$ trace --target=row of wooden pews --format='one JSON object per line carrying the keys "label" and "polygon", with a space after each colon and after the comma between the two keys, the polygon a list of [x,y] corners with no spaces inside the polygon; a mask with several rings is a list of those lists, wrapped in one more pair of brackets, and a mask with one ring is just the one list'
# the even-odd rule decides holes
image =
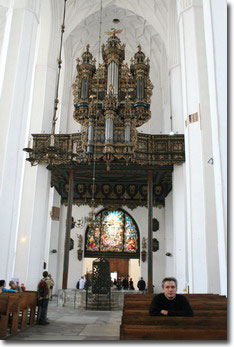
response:
{"label": "row of wooden pews", "polygon": [[216,294],[185,294],[194,312],[194,317],[158,317],[149,315],[149,307],[154,294],[125,294],[122,320],[120,328],[120,340],[227,340],[227,297]]}
{"label": "row of wooden pews", "polygon": [[20,293],[1,293],[0,296],[0,339],[5,339],[9,336],[23,330],[28,326],[32,326],[35,322],[35,318],[38,304],[38,296],[36,291],[27,291]]}

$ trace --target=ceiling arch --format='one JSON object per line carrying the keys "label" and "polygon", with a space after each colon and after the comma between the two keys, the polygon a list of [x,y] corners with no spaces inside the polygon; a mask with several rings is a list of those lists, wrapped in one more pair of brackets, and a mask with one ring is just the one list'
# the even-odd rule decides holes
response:
{"label": "ceiling arch", "polygon": [[[127,63],[137,50],[137,47],[140,42],[146,55],[150,58],[152,63],[155,64],[155,70],[159,71],[161,60],[161,49],[163,45],[167,51],[167,35],[168,1],[154,0],[148,0],[143,2],[138,0],[102,0],[102,15],[100,15],[100,8],[101,0],[95,0],[77,1],[69,0],[67,7],[65,39],[69,37],[72,47],[72,55],[74,59],[81,55],[87,44],[89,42],[91,51],[98,61],[99,43],[100,17],[101,17],[101,44],[105,43],[108,35],[104,34],[113,27],[124,30],[119,36],[122,42],[126,44],[126,61]],[[117,24],[113,23],[113,18],[117,18],[121,21]]]}

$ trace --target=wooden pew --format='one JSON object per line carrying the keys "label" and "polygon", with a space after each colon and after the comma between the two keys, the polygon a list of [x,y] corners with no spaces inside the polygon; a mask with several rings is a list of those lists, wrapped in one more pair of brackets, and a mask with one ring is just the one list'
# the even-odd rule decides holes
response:
{"label": "wooden pew", "polygon": [[[215,294],[210,293],[200,294],[195,294],[197,293],[191,294],[185,293],[184,296],[188,298],[200,298],[198,299],[204,298],[208,298],[223,297],[227,298],[226,297],[225,295]],[[153,298],[153,297],[158,294],[151,293],[141,294],[137,294],[129,293],[131,294],[126,293],[124,296],[125,299],[132,299],[137,300],[137,299],[141,300],[144,298]]]}
{"label": "wooden pew", "polygon": [[17,333],[20,330],[24,330],[28,325],[32,325],[35,321],[35,316],[38,299],[37,296],[37,292],[33,291],[26,291],[28,292],[16,293],[0,293],[0,337],[5,338],[9,335]]}
{"label": "wooden pew", "polygon": [[21,297],[19,304],[19,328],[20,330],[24,330],[27,326],[28,320],[29,302],[29,295],[25,294],[27,293],[23,293],[22,292]]}
{"label": "wooden pew", "polygon": [[33,325],[35,322],[36,317],[37,313],[38,303],[38,295],[37,291],[26,291],[24,292],[27,296],[28,294],[28,310],[29,308],[28,315],[28,323],[29,325]]}
{"label": "wooden pew", "polygon": [[[205,310],[201,309],[193,309],[194,316],[196,317],[207,316],[205,317],[216,316],[227,316],[227,308],[223,309],[218,309],[218,311],[216,308],[214,309]],[[134,316],[140,315],[141,316],[149,316],[149,309],[124,309],[123,312],[123,317]]]}
{"label": "wooden pew", "polygon": [[[222,301],[199,301],[200,300],[193,301],[189,300],[190,304],[193,309],[206,309],[204,310],[214,309],[214,307],[217,309],[223,309],[227,306],[227,302],[222,300]],[[124,309],[132,309],[136,308],[139,309],[149,307],[151,302],[152,301],[148,302],[137,301],[137,302],[132,301],[130,302],[124,302]]]}
{"label": "wooden pew", "polygon": [[0,297],[0,337],[1,339],[6,337],[7,333],[8,324],[9,316],[9,296],[6,296],[1,294]]}
{"label": "wooden pew", "polygon": [[[226,296],[224,296],[216,294],[185,294],[187,295],[183,295],[190,301],[198,301],[196,300],[203,301],[215,301],[219,300],[220,301],[225,300],[223,301],[227,300]],[[135,294],[128,295],[130,294],[125,294],[124,299],[125,302],[151,302],[155,294],[143,294],[141,295]]]}
{"label": "wooden pew", "polygon": [[[221,328],[219,322],[215,327],[213,324],[209,326],[197,326],[196,324],[188,326],[185,325],[188,319],[183,321],[183,327],[176,327],[169,325],[162,326],[144,325],[121,325],[120,330],[120,340],[227,340],[227,332],[226,328]],[[191,316],[190,319],[194,319]]]}
{"label": "wooden pew", "polygon": [[194,317],[165,317],[149,316],[149,306],[153,298],[154,294],[126,294],[124,300],[124,306],[122,319],[122,323],[120,327],[120,339],[123,340],[227,340],[227,297],[216,294],[189,294],[185,295],[189,301],[194,311]]}
{"label": "wooden pew", "polygon": [[[0,298],[0,317],[1,315],[0,322],[0,334],[1,338],[5,338],[7,335],[7,333],[13,334],[17,332],[18,331],[19,311],[19,304],[21,296],[17,293],[1,293]],[[9,328],[9,333],[8,331]]]}
{"label": "wooden pew", "polygon": [[208,326],[212,323],[213,324],[219,323],[220,327],[227,328],[227,316],[223,315],[221,320],[219,316],[210,316],[208,320],[207,317],[201,316],[200,317],[196,316],[192,317],[173,317],[151,316],[123,316],[122,319],[122,324],[131,325],[158,325],[156,326],[165,325],[179,326],[181,327],[184,323],[186,320],[186,327],[192,325],[197,325]]}

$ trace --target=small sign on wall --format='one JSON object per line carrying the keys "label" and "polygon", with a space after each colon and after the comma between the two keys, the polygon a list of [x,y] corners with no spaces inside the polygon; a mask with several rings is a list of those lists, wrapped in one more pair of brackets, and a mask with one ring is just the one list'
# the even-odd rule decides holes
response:
{"label": "small sign on wall", "polygon": [[197,122],[199,120],[198,113],[197,111],[196,113],[195,113],[188,115],[187,119],[185,121],[185,125],[186,127],[191,123]]}

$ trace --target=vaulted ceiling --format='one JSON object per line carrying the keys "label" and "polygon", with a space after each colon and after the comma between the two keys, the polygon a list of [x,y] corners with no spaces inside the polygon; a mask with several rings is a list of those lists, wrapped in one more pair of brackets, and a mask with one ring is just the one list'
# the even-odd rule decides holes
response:
{"label": "vaulted ceiling", "polygon": [[[101,48],[102,44],[105,43],[108,37],[107,33],[113,28],[123,30],[119,35],[122,43],[126,43],[125,54],[125,63],[129,64],[130,60],[137,51],[137,46],[140,44],[146,56],[150,58],[150,77],[152,82],[155,87],[153,93],[156,96],[152,98],[151,109],[159,122],[155,125],[150,121],[141,128],[143,132],[154,133],[160,133],[163,129],[163,113],[162,98],[167,101],[167,83],[168,35],[168,22],[170,6],[171,0],[78,0],[68,0],[66,12],[66,28],[64,36],[65,41],[65,45],[69,46],[69,54],[73,62],[72,78],[74,81],[76,74],[76,58],[80,58],[88,43],[91,52],[98,62],[102,63]],[[118,23],[112,21],[118,19]]]}
{"label": "vaulted ceiling", "polygon": [[[126,58],[127,60],[134,54],[139,43],[145,48],[145,52],[154,62],[159,68],[160,62],[159,58],[163,44],[166,48],[167,43],[168,13],[168,0],[111,0],[84,0],[82,1],[70,0],[67,5],[66,36],[70,36],[72,41],[72,47],[74,56],[78,57],[89,41],[91,51],[98,58],[99,44],[99,34],[101,30],[101,44],[106,41],[107,36],[106,33],[113,27],[124,30],[120,35],[121,40],[126,43]],[[112,19],[119,19],[119,23],[114,23]]]}

